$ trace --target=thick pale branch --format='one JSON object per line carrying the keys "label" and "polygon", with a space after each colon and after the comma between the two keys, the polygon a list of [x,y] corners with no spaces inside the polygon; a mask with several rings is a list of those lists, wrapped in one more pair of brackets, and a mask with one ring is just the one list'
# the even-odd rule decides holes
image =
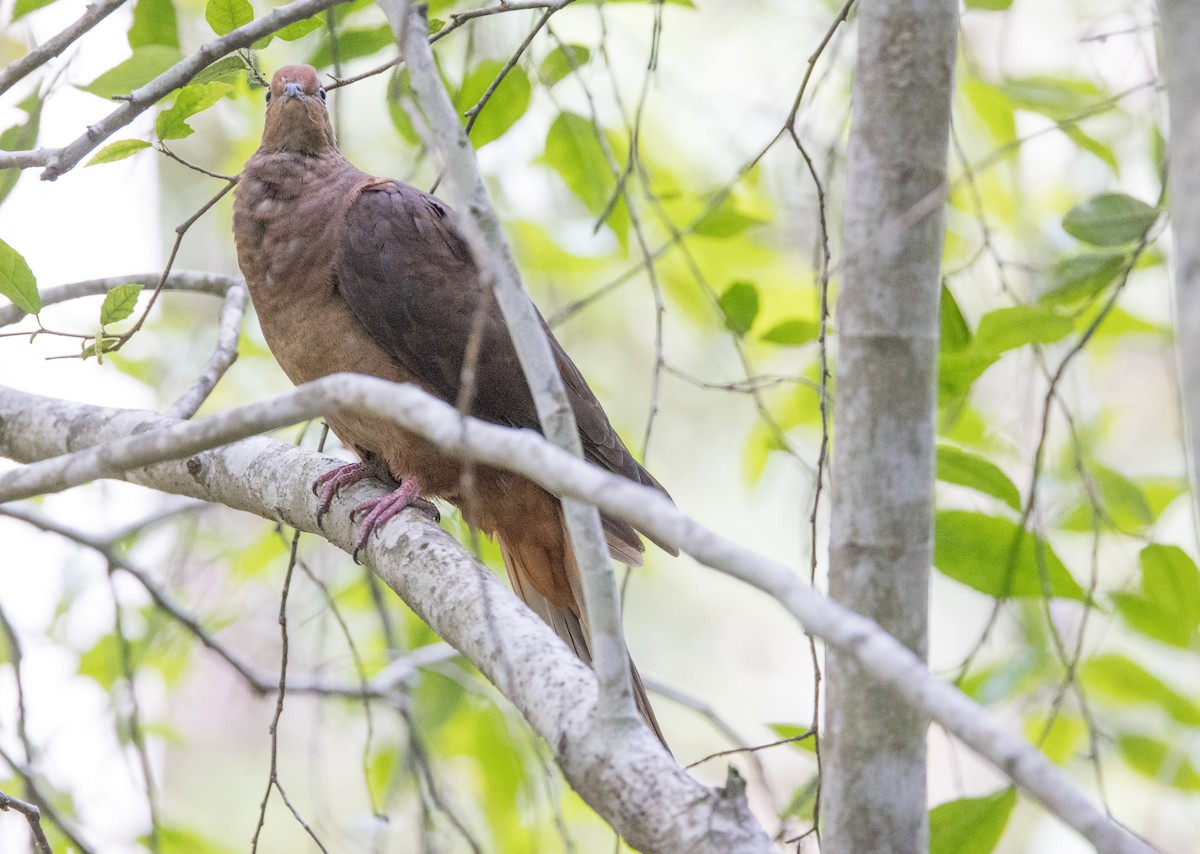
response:
{"label": "thick pale branch", "polygon": [[[761,589],[779,602],[809,631],[839,649],[911,707],[927,715],[989,761],[1027,793],[1104,852],[1147,852],[1151,850],[1099,811],[1059,768],[959,691],[931,675],[919,658],[872,622],[821,596],[790,568],[728,540],[693,521],[662,495],[581,461],[529,431],[511,430],[469,419],[418,389],[351,375],[334,375],[276,399],[195,422],[175,422],[149,414],[74,404],[0,388],[0,453],[22,461],[42,460],[70,450],[75,454],[0,475],[0,501],[51,491],[102,476],[117,477],[247,510],[315,532],[315,504],[306,486],[330,461],[264,439],[249,439],[223,449],[201,452],[204,447],[332,411],[390,418],[452,452],[529,476],[552,492],[588,501],[706,564]],[[647,829],[637,822],[622,825],[626,793],[597,794],[588,784],[597,774],[604,786],[625,787],[631,780],[612,780],[606,773],[649,775],[632,797],[646,796],[646,785],[666,785],[670,811],[683,784],[667,771],[674,768],[647,729],[633,722],[622,735],[620,757],[607,755],[607,747],[570,743],[567,732],[598,735],[584,707],[595,702],[595,683],[586,667],[560,656],[566,649],[526,608],[511,618],[525,678],[515,679],[512,662],[494,637],[508,634],[508,617],[488,616],[489,610],[509,615],[518,604],[451,542],[409,512],[410,525],[390,525],[365,553],[378,572],[431,626],[481,668],[516,703],[555,750],[569,780],[637,847]],[[347,510],[367,489],[350,490],[326,522],[331,542],[349,551],[354,537]],[[544,681],[569,680],[574,700],[542,693]],[[184,462],[162,463],[137,471],[152,460],[194,455]],[[456,568],[453,583],[445,581],[443,562]],[[691,792],[713,810],[712,794]],[[649,850],[706,850],[657,847]]]}
{"label": "thick pale branch", "polygon": [[[427,25],[424,13],[406,0],[378,0],[401,44],[417,102],[443,160],[448,191],[462,215],[458,220],[480,268],[490,277],[497,301],[511,333],[516,352],[532,392],[542,430],[552,443],[581,458],[582,448],[575,419],[549,340],[544,322],[522,287],[519,271],[494,210],[466,132],[442,82],[427,39]],[[593,664],[601,687],[601,710],[603,717],[635,717],[628,656],[622,633],[618,593],[598,512],[588,504],[564,500],[563,511],[576,561],[580,568],[586,619],[591,638]],[[543,20],[556,10],[549,8]]]}
{"label": "thick pale branch", "polygon": [[[673,762],[647,727],[634,719],[614,735],[612,723],[596,716],[597,686],[594,674],[546,626],[452,539],[417,510],[409,510],[371,539],[362,557],[437,633],[465,655],[516,705],[553,750],[568,782],[636,848],[649,852],[768,852],[774,849],[740,797],[700,785]],[[129,481],[242,509],[316,534],[316,499],[309,488],[315,478],[338,461],[256,436],[222,448],[120,474]],[[181,423],[151,413],[80,405],[0,388],[0,454],[27,462],[81,449],[93,443],[159,443],[155,437],[199,432],[215,435],[207,425],[221,418]],[[378,412],[430,410],[437,424],[458,436],[463,428],[457,412],[411,388],[390,386],[379,380],[341,375],[323,380],[323,388],[308,386],[256,409],[276,411],[276,419],[260,418],[259,423],[289,423],[279,404],[293,413],[336,409],[329,401],[343,396],[365,412],[368,399],[384,393]],[[385,492],[381,485],[358,484],[343,491],[324,520],[322,535],[347,552],[352,551],[356,532],[348,514],[356,502]],[[546,444],[538,435],[512,433],[580,466],[585,464]],[[250,421],[243,409],[231,420],[244,428]]]}
{"label": "thick pale branch", "polygon": [[89,126],[81,136],[62,148],[44,148],[33,151],[0,152],[0,169],[45,165],[41,176],[43,180],[54,180],[71,169],[106,139],[175,89],[185,85],[198,73],[217,60],[238,49],[251,46],[254,42],[290,24],[319,13],[346,0],[296,0],[217,39],[205,43],[195,52],[129,95],[122,105],[96,124]]}

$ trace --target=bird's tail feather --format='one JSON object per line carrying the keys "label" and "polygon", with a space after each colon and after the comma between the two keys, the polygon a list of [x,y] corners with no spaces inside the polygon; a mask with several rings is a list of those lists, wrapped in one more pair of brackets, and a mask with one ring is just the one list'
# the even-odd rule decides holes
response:
{"label": "bird's tail feather", "polygon": [[[546,577],[549,573],[542,567],[535,568],[532,562],[549,560],[549,555],[543,547],[521,548],[521,543],[508,541],[501,534],[497,538],[513,590],[530,608],[542,618],[585,664],[592,666],[590,635],[582,612],[581,597],[577,581],[579,574],[569,547],[564,550],[563,565],[557,572],[565,572],[572,581],[575,601],[571,606],[556,605],[536,590],[531,582],[532,577]],[[633,693],[637,709],[663,745],[669,750],[636,666],[630,657],[630,665]],[[563,542],[569,543],[564,525]]]}

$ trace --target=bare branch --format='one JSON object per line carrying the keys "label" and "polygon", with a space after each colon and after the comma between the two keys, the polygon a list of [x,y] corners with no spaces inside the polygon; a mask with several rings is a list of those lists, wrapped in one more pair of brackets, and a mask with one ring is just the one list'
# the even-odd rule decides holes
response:
{"label": "bare branch", "polygon": [[[489,277],[535,402],[539,420],[547,439],[580,459],[582,448],[577,426],[542,319],[522,287],[520,275],[493,208],[467,136],[444,87],[426,37],[427,25],[424,14],[404,0],[379,0],[400,43],[411,76],[414,93],[443,158],[448,188],[462,215],[458,220],[480,268]],[[563,500],[563,513],[582,581],[585,623],[591,635],[593,665],[601,688],[601,715],[615,719],[636,719],[629,660],[622,632],[618,594],[599,514],[595,508],[575,501]]]}
{"label": "bare branch", "polygon": [[233,283],[226,293],[220,315],[217,345],[205,366],[186,391],[166,412],[167,416],[186,419],[193,416],[237,358],[237,350],[248,297],[247,289],[242,282]]}
{"label": "bare branch", "polygon": [[29,825],[33,838],[36,851],[40,854],[54,854],[41,826],[41,811],[36,805],[26,802],[0,791],[0,811],[12,810],[19,813],[25,817]]}
{"label": "bare branch", "polygon": [[[306,486],[333,462],[259,437],[206,453],[212,445],[305,420],[322,412],[389,418],[452,454],[523,474],[555,494],[587,501],[712,567],[764,591],[787,609],[805,628],[845,654],[907,704],[937,721],[1103,852],[1149,852],[1149,848],[1101,813],[1058,767],[955,688],[934,677],[917,656],[870,621],[823,597],[787,566],[730,541],[694,522],[661,494],[583,462],[528,430],[511,430],[460,416],[454,408],[408,385],[396,386],[375,378],[338,374],[300,387],[287,395],[195,422],[177,422],[147,413],[74,404],[0,387],[0,453],[21,461],[42,460],[70,450],[73,454],[0,474],[0,501],[52,491],[102,476],[112,476],[254,512],[316,533],[316,501]],[[470,659],[515,703],[553,748],[568,779],[636,848],[684,829],[659,827],[662,810],[638,818],[626,812],[652,785],[686,825],[694,814],[675,797],[697,797],[705,812],[734,805],[686,786],[652,734],[633,720],[613,742],[611,730],[589,717],[596,700],[596,681],[539,620],[496,587],[494,578],[418,513],[405,513],[410,524],[389,526],[365,550],[369,563],[438,633]],[[369,488],[348,489],[326,521],[326,537],[349,552],[355,535],[347,511]],[[759,829],[739,826],[746,840],[758,840]],[[150,463],[195,454],[183,462]],[[718,850],[760,850],[727,846]]]}

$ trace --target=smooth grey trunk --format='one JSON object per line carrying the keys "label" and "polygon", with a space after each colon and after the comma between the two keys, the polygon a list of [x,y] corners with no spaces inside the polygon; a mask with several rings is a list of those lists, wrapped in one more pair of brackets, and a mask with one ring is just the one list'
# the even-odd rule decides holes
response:
{"label": "smooth grey trunk", "polygon": [[1200,516],[1196,509],[1197,486],[1200,482],[1200,155],[1200,16],[1193,0],[1159,0],[1162,40],[1160,61],[1169,105],[1168,164],[1169,203],[1174,240],[1174,300],[1176,331],[1175,337],[1194,507],[1194,518]]}
{"label": "smooth grey trunk", "polygon": [[[833,599],[874,620],[922,658],[926,655],[929,571],[932,558],[934,457],[941,259],[951,97],[957,27],[957,0],[873,0],[860,5],[858,54],[847,176],[842,288],[837,307],[838,343],[829,588]],[[895,693],[868,676],[848,655],[831,648],[827,654],[827,693],[822,790],[822,847],[826,854],[918,853],[927,850],[925,716],[900,703]]]}

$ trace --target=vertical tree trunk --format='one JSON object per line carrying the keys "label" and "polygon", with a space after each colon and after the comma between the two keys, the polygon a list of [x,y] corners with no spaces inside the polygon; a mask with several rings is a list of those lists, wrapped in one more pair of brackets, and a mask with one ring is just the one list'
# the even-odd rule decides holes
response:
{"label": "vertical tree trunk", "polygon": [[[837,308],[838,345],[829,592],[837,601],[875,620],[920,656],[927,651],[928,572],[932,560],[934,452],[941,259],[949,125],[957,26],[957,0],[865,0],[860,7],[858,58],[848,164],[842,289]],[[925,719],[863,673],[848,657],[831,650],[827,657],[828,685],[822,789],[823,851],[833,854],[925,852],[928,838],[925,786]]]}
{"label": "vertical tree trunk", "polygon": [[1200,16],[1193,0],[1159,0],[1162,39],[1161,52],[1161,72],[1165,81],[1169,107],[1168,168],[1169,202],[1174,240],[1174,298],[1176,318],[1176,350],[1179,366],[1184,419],[1188,440],[1188,452],[1195,518],[1200,472],[1200,155]]}

